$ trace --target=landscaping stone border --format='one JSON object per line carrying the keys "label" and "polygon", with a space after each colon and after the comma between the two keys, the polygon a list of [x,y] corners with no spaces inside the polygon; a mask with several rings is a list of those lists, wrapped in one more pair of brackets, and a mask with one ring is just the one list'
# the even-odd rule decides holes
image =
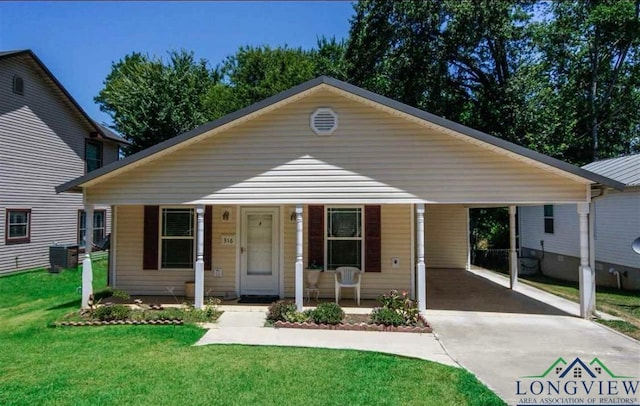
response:
{"label": "landscaping stone border", "polygon": [[128,320],[106,321],[94,321],[68,322],[64,322],[56,323],[55,326],[64,327],[98,326],[119,325],[183,325],[184,321],[181,319],[176,319],[172,320]]}
{"label": "landscaping stone border", "polygon": [[341,323],[336,325],[320,324],[304,322],[290,322],[276,321],[272,325],[277,328],[289,328],[312,329],[337,330],[352,331],[369,331],[392,332],[425,333],[432,333],[433,329],[429,326],[388,326],[365,323],[359,323],[351,324]]}

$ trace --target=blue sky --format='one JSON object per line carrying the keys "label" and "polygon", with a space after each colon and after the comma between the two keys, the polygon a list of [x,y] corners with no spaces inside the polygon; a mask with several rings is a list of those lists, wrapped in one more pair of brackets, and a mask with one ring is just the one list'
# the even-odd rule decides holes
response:
{"label": "blue sky", "polygon": [[314,47],[319,36],[347,38],[353,8],[351,2],[0,2],[0,50],[32,49],[85,110],[98,121],[110,123],[109,116],[100,111],[92,99],[100,90],[113,62],[134,51],[163,56],[171,49],[185,49],[195,52],[196,57],[207,59],[212,67],[244,45],[284,45],[307,48]]}

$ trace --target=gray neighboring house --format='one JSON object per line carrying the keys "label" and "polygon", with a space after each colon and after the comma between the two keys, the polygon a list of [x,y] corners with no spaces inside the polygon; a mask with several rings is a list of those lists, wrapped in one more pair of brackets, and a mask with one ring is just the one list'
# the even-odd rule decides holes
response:
{"label": "gray neighboring house", "polygon": [[[619,280],[623,289],[640,289],[640,256],[631,249],[632,242],[640,236],[640,154],[593,162],[582,168],[618,181],[626,185],[622,191],[610,190],[594,195],[592,201],[592,208],[594,228],[593,237],[595,249],[595,263],[596,283],[600,286],[617,286]],[[571,205],[519,206],[522,256],[542,258],[541,262],[542,272],[546,275],[572,281],[578,281],[577,267],[579,263],[578,218],[575,208]]]}
{"label": "gray neighboring house", "polygon": [[[127,141],[92,120],[31,50],[0,52],[0,274],[48,265],[48,247],[54,243],[64,244],[81,243],[84,231],[83,199],[81,195],[55,193],[55,186],[71,178],[77,177],[119,159],[119,146]],[[95,208],[94,223],[99,226],[94,232],[94,241],[110,233],[110,210],[108,206]]]}

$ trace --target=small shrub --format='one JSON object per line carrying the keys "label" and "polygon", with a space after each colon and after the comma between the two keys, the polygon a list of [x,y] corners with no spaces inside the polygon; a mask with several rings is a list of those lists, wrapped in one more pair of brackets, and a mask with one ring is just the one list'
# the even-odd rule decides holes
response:
{"label": "small shrub", "polygon": [[279,321],[287,321],[286,316],[287,314],[296,312],[297,308],[294,302],[285,300],[281,300],[273,303],[269,306],[267,314],[267,320],[272,322]]}
{"label": "small shrub", "polygon": [[329,324],[333,325],[341,323],[345,316],[345,313],[339,305],[335,303],[320,303],[315,309],[307,310],[305,313],[310,320],[317,324]]}
{"label": "small shrub", "polygon": [[296,323],[300,323],[304,322],[308,320],[308,315],[302,312],[294,311],[293,312],[289,312],[284,315],[285,321]]}
{"label": "small shrub", "polygon": [[128,306],[119,304],[104,306],[97,307],[92,313],[92,318],[97,319],[101,321],[105,321],[124,320],[128,319],[131,313],[131,310]]}
{"label": "small shrub", "polygon": [[[395,312],[401,317],[403,321],[402,325],[412,326],[417,324],[419,320],[419,310],[417,306],[417,302],[409,298],[407,292],[398,293],[398,290],[391,290],[388,294],[384,294],[378,297],[378,301],[381,305],[381,308],[391,310]],[[384,313],[386,318],[390,318],[395,317],[390,315],[390,313],[385,311]]]}
{"label": "small shrub", "polygon": [[112,296],[116,298],[119,298],[124,300],[128,300],[130,299],[130,295],[126,292],[121,290],[115,289],[112,292]]}
{"label": "small shrub", "polygon": [[381,307],[377,307],[379,308],[374,308],[371,314],[371,319],[372,323],[377,324],[388,326],[397,326],[404,325],[405,321],[402,315],[395,310],[389,308]]}

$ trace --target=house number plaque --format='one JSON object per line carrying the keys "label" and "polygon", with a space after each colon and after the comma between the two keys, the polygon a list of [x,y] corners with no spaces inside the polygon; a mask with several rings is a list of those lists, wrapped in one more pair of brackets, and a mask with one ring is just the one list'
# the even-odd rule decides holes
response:
{"label": "house number plaque", "polygon": [[235,235],[222,235],[221,238],[221,244],[224,245],[231,245],[231,246],[235,245]]}

